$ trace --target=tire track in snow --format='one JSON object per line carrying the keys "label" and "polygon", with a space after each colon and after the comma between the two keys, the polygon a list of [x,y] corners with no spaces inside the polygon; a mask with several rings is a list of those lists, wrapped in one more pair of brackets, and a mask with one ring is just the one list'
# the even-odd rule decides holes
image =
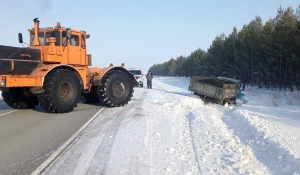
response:
{"label": "tire track in snow", "polygon": [[198,169],[201,175],[202,174],[203,174],[200,167],[200,163],[198,162],[200,162],[197,155],[197,152],[194,140],[194,136],[193,132],[192,123],[195,117],[193,114],[194,113],[189,112],[186,116],[187,120],[188,118],[189,123],[190,135],[192,143],[193,149],[195,156],[195,160],[197,164]]}
{"label": "tire track in snow", "polygon": [[[113,120],[111,125],[107,130],[100,144],[88,169],[85,174],[106,174],[106,172],[108,165],[111,153],[113,148],[114,142],[120,126],[122,122],[124,119],[124,117],[127,113],[129,108],[135,105],[137,102],[129,104],[126,108],[125,108],[120,111],[113,116],[114,120]],[[138,100],[143,100],[146,98],[147,92],[146,90],[141,96]]]}
{"label": "tire track in snow", "polygon": [[[67,170],[73,172],[69,174],[83,173],[81,174],[83,174],[85,170],[85,166],[79,166],[82,164],[89,164],[89,163],[93,157],[90,156],[90,154],[95,152],[97,147],[101,144],[101,142],[102,136],[98,137],[99,133],[104,129],[102,128],[107,128],[107,125],[113,121],[109,116],[106,116],[102,118],[104,119],[99,120],[96,125],[91,125],[87,128],[91,131],[89,133],[85,130],[81,133],[79,137],[81,137],[80,139],[76,138],[72,144],[62,153],[63,156],[58,158],[50,167],[46,169],[43,175],[54,174],[66,174]],[[101,126],[100,130],[95,127],[98,127]],[[72,147],[72,146],[74,145],[78,145],[80,146]],[[77,161],[73,161],[75,156]],[[72,148],[72,151],[68,150]]]}
{"label": "tire track in snow", "polygon": [[148,150],[149,150],[148,154],[149,154],[150,172],[150,175],[154,174],[153,173],[153,138],[152,134],[153,130],[153,123],[152,118],[148,116],[147,124],[148,130],[148,139],[149,145],[150,145]]}
{"label": "tire track in snow", "polygon": [[[193,148],[195,163],[197,164],[196,166],[200,174],[203,174],[202,170],[201,170],[199,161],[198,157],[195,143],[194,138],[194,132],[192,127],[192,123],[195,117],[193,114],[194,113],[189,112],[189,113],[185,115],[189,123],[188,124],[189,131],[189,135],[186,136],[191,138],[192,150]],[[155,90],[167,93],[169,96],[173,96],[174,97],[178,95],[185,97],[199,99],[199,97],[192,94],[192,93],[189,95],[186,94],[188,93],[172,92],[171,92],[160,86],[159,83],[155,83],[156,88],[152,88]],[[149,135],[150,137],[153,135]],[[153,172],[149,173],[152,174],[152,173]],[[165,82],[164,84],[166,84]],[[170,84],[169,86],[171,86]]]}
{"label": "tire track in snow", "polygon": [[[128,170],[128,174],[131,175],[137,175],[141,174],[141,166],[140,161],[138,156],[131,156],[130,161],[130,162]],[[134,113],[133,117],[128,121],[131,122],[133,118],[139,120],[142,115],[143,117],[143,106],[142,108],[145,99],[148,92],[146,91],[144,91],[141,96],[137,101],[141,101],[139,103],[135,103],[135,104],[139,104],[134,108]]]}
{"label": "tire track in snow", "polygon": [[[140,103],[146,98],[146,93],[143,93],[141,97],[135,101],[136,100],[132,99],[132,104],[128,104],[127,107],[119,108],[120,110],[113,115],[105,115],[100,117],[92,124],[75,140],[73,144],[68,147],[56,161],[42,174],[90,174],[86,172],[87,170],[91,171],[92,168],[98,169],[96,170],[101,173],[101,171],[105,172],[110,158],[110,154],[112,150],[115,137],[118,131],[117,130],[124,118],[124,115],[126,115],[126,110],[130,111],[130,107]],[[98,164],[93,159],[101,161],[98,168]],[[108,132],[112,126],[113,132]],[[101,156],[101,149],[105,151]],[[115,133],[114,137],[109,137],[113,135]],[[108,137],[111,139],[109,141]],[[106,137],[106,139],[103,138]]]}
{"label": "tire track in snow", "polygon": [[140,170],[141,170],[138,158],[137,156],[132,156],[130,159],[129,170],[128,175],[137,175],[141,174]]}

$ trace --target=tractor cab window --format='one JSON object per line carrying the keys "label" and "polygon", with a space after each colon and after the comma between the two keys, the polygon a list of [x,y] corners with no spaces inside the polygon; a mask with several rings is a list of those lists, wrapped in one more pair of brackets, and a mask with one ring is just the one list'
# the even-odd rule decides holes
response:
{"label": "tractor cab window", "polygon": [[[40,40],[40,44],[41,46],[45,45],[45,41],[44,32],[40,32],[39,31],[38,36]],[[35,37],[34,33],[31,33],[30,36],[30,46],[34,46],[34,37]]]}
{"label": "tractor cab window", "polygon": [[58,31],[54,31],[50,32],[46,32],[46,45],[50,45],[49,41],[48,41],[50,37],[52,37],[56,38],[56,41],[55,46],[60,46],[61,42],[60,44],[60,32]]}
{"label": "tractor cab window", "polygon": [[70,45],[75,46],[79,46],[79,36],[77,35],[71,35]]}
{"label": "tractor cab window", "polygon": [[[77,35],[72,34],[71,36],[70,43],[71,46],[79,46],[79,36]],[[63,33],[62,31],[62,42],[63,46],[66,46],[67,42],[66,44],[67,41],[66,34],[65,30]]]}

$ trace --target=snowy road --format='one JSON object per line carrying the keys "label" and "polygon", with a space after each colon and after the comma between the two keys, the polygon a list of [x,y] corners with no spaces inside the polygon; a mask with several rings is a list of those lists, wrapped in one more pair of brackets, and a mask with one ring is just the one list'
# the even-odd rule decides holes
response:
{"label": "snowy road", "polygon": [[160,77],[154,79],[153,89],[135,88],[133,99],[127,106],[120,108],[106,108],[102,112],[57,159],[43,174],[65,174],[107,174],[111,175],[144,174],[156,175],[165,174],[175,175],[214,174],[251,174],[255,175],[260,174],[266,175],[271,174],[279,175],[283,174],[300,175],[300,112],[299,108],[300,102],[300,92],[281,92],[273,90],[258,89],[254,87],[246,87],[246,103],[239,101],[237,106],[222,106],[215,104],[204,104],[202,100],[192,94],[188,89],[189,78]]}
{"label": "snowy road", "polygon": [[0,170],[0,174],[29,174],[33,171],[46,159],[62,144],[100,109],[94,109],[95,106],[80,104],[77,109],[92,109],[89,110],[74,112],[67,114],[50,114],[44,113],[40,107],[35,110],[14,110],[10,108],[0,99]]}
{"label": "snowy road", "polygon": [[[143,174],[238,174],[299,174],[300,170],[299,155],[300,151],[298,134],[300,130],[299,124],[300,118],[300,112],[298,108],[300,98],[296,98],[299,92],[290,95],[290,105],[284,105],[286,100],[276,98],[278,104],[274,104],[273,94],[279,94],[278,92],[262,93],[261,95],[253,88],[246,92],[248,102],[234,107],[229,107],[212,104],[204,105],[203,101],[190,93],[187,89],[189,78],[154,78],[153,89],[135,88],[134,98],[127,107],[116,109],[106,109],[58,159],[58,160],[47,169],[44,174]],[[287,96],[287,92],[281,96]]]}

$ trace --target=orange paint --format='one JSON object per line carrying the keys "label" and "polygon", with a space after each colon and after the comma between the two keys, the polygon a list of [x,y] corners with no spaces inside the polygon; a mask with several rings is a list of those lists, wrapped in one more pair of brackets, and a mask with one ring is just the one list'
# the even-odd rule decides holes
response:
{"label": "orange paint", "polygon": [[[67,69],[73,71],[81,79],[81,83],[83,88],[88,91],[92,85],[92,81],[99,80],[110,70],[121,70],[126,72],[130,75],[134,83],[136,80],[134,77],[128,70],[124,68],[124,65],[115,67],[111,64],[109,67],[103,68],[94,67],[90,68],[88,66],[88,62],[86,38],[86,31],[71,29],[71,38],[67,38],[66,32],[67,28],[61,27],[59,22],[56,27],[40,28],[39,25],[39,21],[34,19],[34,30],[29,30],[32,40],[30,43],[30,47],[26,48],[39,49],[41,53],[40,58],[41,65],[33,70],[29,75],[0,75],[0,79],[6,79],[6,85],[3,87],[28,87],[43,86],[44,80],[48,73],[53,70],[58,68]],[[30,57],[31,55],[26,54],[22,54],[21,57]],[[12,71],[14,68],[14,61],[12,61]]]}

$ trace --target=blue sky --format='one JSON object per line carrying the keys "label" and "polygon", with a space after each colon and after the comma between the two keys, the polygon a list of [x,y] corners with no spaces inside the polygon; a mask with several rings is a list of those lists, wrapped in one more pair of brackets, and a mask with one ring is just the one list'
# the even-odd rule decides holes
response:
{"label": "blue sky", "polygon": [[280,5],[285,8],[290,6],[295,9],[300,4],[300,0],[250,0],[246,1],[236,0],[212,0],[208,1],[194,0],[160,0],[145,1],[131,0],[117,0],[113,1],[93,0],[29,0],[25,1],[15,0],[1,2],[0,11],[1,18],[0,39],[0,45],[22,46],[18,43],[17,36],[17,32],[22,32],[24,41],[28,41],[28,33],[27,29],[33,26],[33,18],[38,17],[40,20],[40,26],[54,26],[58,20],[64,26],[87,31],[92,36],[87,40],[88,48],[88,52],[93,55],[93,66],[105,67],[112,63],[117,66],[124,62],[127,68],[141,68],[145,73],[153,64],[162,63],[181,55],[186,56],[198,48],[207,49],[210,45],[216,36],[222,33],[229,34],[235,25],[240,30],[244,24],[249,23],[257,14],[265,21],[277,14],[277,9]]}

